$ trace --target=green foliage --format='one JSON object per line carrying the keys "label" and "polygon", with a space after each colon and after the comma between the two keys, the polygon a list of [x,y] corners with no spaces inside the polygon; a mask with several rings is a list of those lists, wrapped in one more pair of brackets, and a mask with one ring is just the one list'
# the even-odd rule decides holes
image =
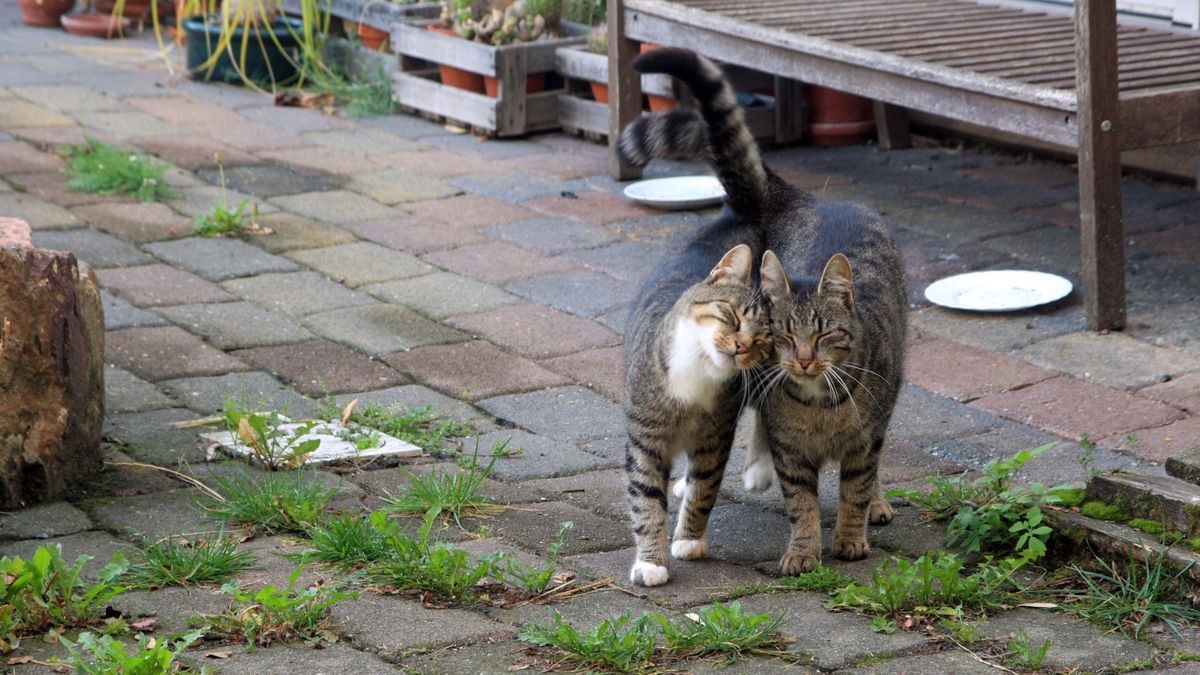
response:
{"label": "green foliage", "polygon": [[1126,565],[1120,566],[1096,557],[1097,569],[1084,569],[1077,566],[1070,567],[1084,584],[1084,593],[1073,607],[1076,613],[1094,622],[1116,628],[1124,632],[1131,631],[1136,639],[1150,622],[1159,620],[1179,636],[1179,624],[1200,621],[1200,611],[1183,602],[1172,602],[1171,597],[1190,566],[1173,575],[1166,566],[1165,551],[1159,551],[1153,558],[1155,562],[1130,560]]}
{"label": "green foliage", "polygon": [[231,210],[224,198],[216,198],[208,213],[197,215],[194,219],[194,233],[202,237],[208,238],[241,233],[246,225],[246,210],[249,205],[249,199],[243,199],[236,208]]}
{"label": "green foliage", "polygon": [[1077,507],[1084,503],[1087,493],[1086,488],[1063,486],[1058,486],[1049,490],[1049,494],[1057,498],[1059,506],[1068,507]]}
{"label": "green foliage", "polygon": [[651,627],[651,615],[645,614],[635,620],[627,613],[603,621],[589,631],[581,632],[566,621],[555,611],[549,624],[534,624],[527,627],[519,634],[520,639],[541,646],[553,646],[566,653],[569,660],[583,668],[611,668],[621,672],[634,672],[646,669],[654,655],[656,639]]}
{"label": "green foliage", "polygon": [[1038,559],[1044,554],[1052,529],[1045,525],[1041,505],[1057,503],[1058,497],[1039,483],[1013,485],[1013,478],[1030,461],[1053,446],[1049,444],[1030,450],[1023,450],[1010,457],[993,459],[984,466],[980,477],[970,481],[961,476],[949,477],[939,474],[928,478],[935,488],[927,494],[912,490],[891,490],[887,495],[905,497],[928,513],[936,520],[948,520],[947,541],[953,545],[960,545],[969,552],[1013,550],[1022,555],[1028,552]]}
{"label": "green foliage", "polygon": [[1148,534],[1159,535],[1166,533],[1166,527],[1162,522],[1139,518],[1133,518],[1127,524],[1131,527]]}
{"label": "green foliage", "polygon": [[352,117],[367,117],[387,115],[395,111],[395,102],[390,81],[381,64],[371,76],[367,77],[351,74],[344,69],[335,67],[313,70],[307,88],[316,92],[331,95],[337,100],[345,103],[345,112]]}
{"label": "green foliage", "polygon": [[978,624],[955,618],[940,620],[939,625],[953,636],[957,641],[967,644],[975,643],[977,637]]}
{"label": "green foliage", "polygon": [[204,508],[210,515],[227,524],[246,525],[271,534],[290,531],[301,532],[319,522],[328,503],[337,492],[337,488],[325,487],[317,478],[311,478],[301,470],[296,472],[268,473],[256,478],[244,471],[238,471],[229,477],[213,476],[224,501],[209,499],[204,504]]}
{"label": "green foliage", "polygon": [[191,631],[172,640],[161,640],[138,634],[136,650],[131,652],[126,645],[110,636],[85,632],[80,634],[76,643],[60,636],[59,640],[68,651],[70,657],[64,662],[76,672],[91,675],[157,675],[179,671],[181,666],[175,661],[188,647],[203,637],[204,631],[199,629]]}
{"label": "green foliage", "polygon": [[317,450],[321,440],[313,438],[301,441],[302,437],[312,431],[317,423],[312,421],[306,422],[289,433],[282,428],[289,421],[277,412],[255,412],[248,410],[246,406],[227,398],[224,407],[223,423],[236,441],[249,449],[254,460],[259,464],[272,471],[288,468],[296,468],[304,464],[308,455]]}
{"label": "green foliage", "polygon": [[386,533],[361,515],[353,513],[332,516],[323,520],[318,524],[306,528],[304,532],[310,541],[309,549],[298,555],[305,560],[319,562],[345,568],[352,568],[365,566],[390,558],[392,549]]}
{"label": "green foliage", "polygon": [[380,433],[378,432],[356,427],[352,429],[343,428],[338,430],[336,436],[340,439],[352,443],[359,450],[366,450],[375,448],[380,446],[382,438]]}
{"label": "green foliage", "polygon": [[607,25],[600,25],[587,34],[586,42],[587,48],[590,53],[600,55],[607,55]]}
{"label": "green foliage", "polygon": [[0,557],[0,582],[3,586],[0,602],[0,652],[10,651],[22,635],[42,633],[52,628],[62,629],[88,626],[94,622],[109,600],[128,590],[115,582],[128,568],[128,563],[119,551],[101,571],[95,583],[89,584],[82,578],[82,571],[93,556],[81,555],[71,563],[62,558],[61,547],[56,544],[38,548],[28,560],[18,557]]}
{"label": "green foliage", "polygon": [[1122,522],[1129,519],[1129,514],[1120,507],[1115,505],[1111,505],[1097,500],[1092,500],[1083,504],[1080,509],[1080,513],[1085,516],[1094,519],[1112,522]]}
{"label": "green foliage", "polygon": [[290,575],[288,585],[282,589],[269,585],[255,591],[244,590],[231,583],[222,587],[222,591],[232,596],[234,602],[229,609],[217,616],[205,618],[215,633],[245,640],[251,646],[266,646],[273,643],[301,641],[310,645],[336,642],[336,635],[323,626],[330,608],[345,599],[357,599],[357,594],[332,589],[321,582],[307,588],[297,588],[297,582],[303,568],[299,567]]}
{"label": "green foliage", "polygon": [[1200,537],[1194,537],[1186,540],[1186,546],[1192,550],[1196,552],[1200,553]]}
{"label": "green foliage", "polygon": [[572,521],[561,522],[555,541],[549,547],[546,565],[531,567],[518,563],[510,557],[495,561],[495,566],[502,580],[519,588],[530,595],[539,595],[548,590],[556,572],[559,555],[567,534],[575,525]]}
{"label": "green foliage", "polygon": [[835,569],[823,565],[819,565],[811,571],[793,576],[780,578],[775,587],[790,590],[801,590],[833,592],[841,589],[854,582],[853,578]]}
{"label": "green foliage", "polygon": [[437,510],[430,510],[426,515],[416,540],[401,532],[396,523],[389,521],[385,512],[372,513],[372,525],[385,536],[390,548],[386,559],[371,566],[367,571],[371,579],[377,583],[395,587],[400,590],[426,590],[447,598],[460,601],[475,599],[475,585],[490,575],[504,556],[500,554],[493,554],[473,562],[467,552],[444,542],[429,543],[429,535],[433,524],[440,514]]}
{"label": "green foliage", "polygon": [[721,655],[728,664],[747,654],[761,654],[778,655],[788,643],[778,632],[784,619],[765,613],[753,615],[742,612],[739,602],[734,602],[729,605],[718,603],[670,622],[660,614],[651,614],[660,627],[668,649],[676,656],[689,657]]}
{"label": "green foliage", "polygon": [[598,26],[606,22],[607,3],[603,0],[562,0],[562,16],[564,20],[588,26]]}
{"label": "green foliage", "polygon": [[177,538],[168,538],[148,545],[135,554],[135,561],[125,578],[130,583],[142,585],[156,586],[208,584],[223,583],[240,572],[260,567],[252,552],[240,550],[238,540],[219,538],[215,540],[192,542]]}
{"label": "green foliage", "polygon": [[1026,632],[1022,630],[1008,641],[1008,653],[1005,660],[1028,670],[1036,670],[1040,668],[1051,644],[1050,640],[1045,640],[1040,647],[1034,648],[1029,642]]}
{"label": "green foliage", "polygon": [[871,618],[869,626],[872,632],[890,635],[895,633],[898,627],[895,621],[885,615],[878,615]]}
{"label": "green foliage", "polygon": [[[474,431],[474,424],[468,421],[448,419],[432,405],[411,409],[401,406],[386,407],[376,403],[368,403],[354,409],[348,419],[348,426],[357,425],[376,430],[421,447],[426,452],[433,455],[446,455],[455,454],[446,450],[443,446],[448,439],[466,437]],[[334,404],[332,398],[325,398],[319,411],[320,416],[327,419],[341,419],[343,410]]]}
{"label": "green foliage", "polygon": [[406,488],[404,494],[396,498],[385,498],[389,511],[403,514],[426,513],[433,509],[453,519],[462,528],[461,517],[468,516],[490,515],[501,511],[505,508],[496,504],[489,498],[478,495],[485,481],[491,474],[498,456],[494,455],[486,467],[479,468],[477,449],[467,468],[450,474],[440,469],[433,470],[424,476],[419,476],[409,473],[410,483]]}
{"label": "green foliage", "polygon": [[176,192],[165,180],[164,175],[168,166],[140,154],[122,150],[101,143],[93,139],[86,139],[84,143],[69,148],[67,152],[69,181],[67,187],[72,190],[90,193],[132,195],[145,202],[164,200],[175,196]]}

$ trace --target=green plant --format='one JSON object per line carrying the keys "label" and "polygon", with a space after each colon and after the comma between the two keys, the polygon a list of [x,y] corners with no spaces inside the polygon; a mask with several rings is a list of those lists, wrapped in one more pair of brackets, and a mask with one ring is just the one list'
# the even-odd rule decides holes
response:
{"label": "green plant", "polygon": [[450,599],[461,601],[474,599],[476,584],[488,577],[504,556],[500,554],[492,554],[474,562],[467,552],[444,542],[430,544],[429,537],[433,524],[440,514],[435,508],[426,513],[418,538],[414,539],[400,531],[397,524],[388,520],[385,512],[372,513],[372,524],[387,540],[389,547],[387,558],[368,567],[367,574],[376,583],[395,587],[400,590],[425,590]]}
{"label": "green plant", "polygon": [[607,55],[607,25],[598,26],[588,33],[586,40],[587,49],[590,53],[600,55]]}
{"label": "green plant", "polygon": [[1139,518],[1135,518],[1128,521],[1128,525],[1133,528],[1148,534],[1158,536],[1161,543],[1168,546],[1172,546],[1187,538],[1185,533],[1168,528],[1164,522]]}
{"label": "green plant", "polygon": [[1065,507],[1076,507],[1082,505],[1086,499],[1087,493],[1086,488],[1066,486],[1058,486],[1049,490],[1049,494],[1058,499],[1058,505]]}
{"label": "green plant", "polygon": [[1029,670],[1036,670],[1040,668],[1051,644],[1050,640],[1045,640],[1038,649],[1032,646],[1025,631],[1021,630],[1008,641],[1008,654],[1005,660]]}
{"label": "green plant", "polygon": [[122,194],[134,196],[145,202],[164,200],[175,196],[176,192],[165,180],[164,175],[168,166],[138,153],[118,149],[90,138],[66,150],[67,160],[68,188],[77,191],[104,194]]}
{"label": "green plant", "polygon": [[1089,434],[1083,433],[1078,440],[1078,444],[1080,448],[1080,454],[1078,458],[1078,463],[1084,472],[1086,479],[1090,479],[1100,472],[1093,467],[1097,445],[1091,440]]}
{"label": "green plant", "polygon": [[375,526],[370,518],[351,513],[335,515],[305,529],[304,533],[310,541],[310,547],[299,556],[304,559],[347,568],[366,566],[391,557],[392,548],[386,532]]}
{"label": "green plant", "polygon": [[[376,430],[420,447],[426,452],[433,455],[452,455],[443,446],[446,440],[468,436],[474,431],[474,424],[468,421],[448,419],[432,405],[411,409],[401,406],[386,407],[376,403],[369,403],[353,408],[346,421],[348,428],[357,425]],[[333,402],[332,398],[326,397],[319,410],[319,416],[326,419],[342,419],[344,411]]]}
{"label": "green plant", "polygon": [[[532,567],[520,564],[510,558],[496,561],[496,566],[502,580],[515,585],[526,593],[533,595],[539,595],[547,591],[556,574],[559,555],[567,534],[574,526],[574,522],[566,521],[561,524],[555,540],[549,547],[546,563],[541,566]],[[499,563],[504,563],[502,568]]]}
{"label": "green plant", "polygon": [[223,412],[223,423],[236,442],[244,445],[257,463],[272,471],[288,468],[296,468],[304,464],[308,455],[317,450],[321,440],[314,438],[300,440],[315,428],[317,423],[313,421],[306,422],[288,432],[283,428],[289,421],[277,412],[255,412],[248,410],[246,406],[231,399],[226,399]]}
{"label": "green plant", "polygon": [[467,469],[450,474],[440,469],[434,470],[424,476],[419,476],[409,473],[411,483],[400,497],[384,499],[389,511],[402,514],[423,513],[435,510],[454,520],[462,528],[461,517],[487,515],[502,511],[505,507],[496,504],[489,498],[480,496],[479,492],[490,475],[498,458],[495,454],[486,467],[479,468],[477,450]]}
{"label": "green plant", "polygon": [[884,615],[878,615],[871,618],[869,626],[872,632],[890,635],[895,633],[898,628],[896,622],[889,617]]}
{"label": "green plant", "polygon": [[1097,500],[1092,500],[1083,504],[1080,509],[1080,513],[1085,516],[1094,519],[1115,522],[1121,522],[1129,519],[1129,514],[1119,506],[1107,504]]}
{"label": "green plant", "polygon": [[203,637],[204,631],[199,629],[184,634],[172,640],[159,640],[139,633],[137,640],[136,651],[130,652],[126,645],[110,636],[85,632],[80,634],[75,643],[60,635],[59,640],[69,653],[69,657],[64,663],[76,672],[94,675],[157,675],[179,671],[181,666],[175,661],[181,653]]}
{"label": "green plant", "polygon": [[246,210],[249,205],[249,199],[243,199],[235,209],[230,210],[227,203],[222,199],[214,199],[213,205],[207,213],[197,215],[194,219],[194,233],[202,237],[210,238],[241,233],[245,227]]}
{"label": "green plant", "polygon": [[147,545],[135,554],[135,560],[125,578],[131,583],[143,585],[158,586],[223,583],[240,572],[258,567],[258,563],[252,552],[240,550],[236,539],[220,538],[213,540],[192,542],[177,538],[168,538]]}
{"label": "green plant", "polygon": [[633,620],[628,613],[604,620],[587,632],[582,632],[563,620],[559,612],[554,612],[549,623],[530,625],[520,632],[519,638],[536,645],[554,647],[564,652],[570,661],[581,667],[611,668],[621,672],[634,672],[647,669],[655,652],[656,640],[651,627],[651,615],[645,614]]}
{"label": "green plant", "polygon": [[781,578],[776,583],[776,587],[791,590],[825,591],[829,592],[836,591],[854,582],[853,578],[835,569],[823,565],[819,565],[811,571],[793,576]]}
{"label": "green plant", "polygon": [[780,635],[779,629],[783,622],[782,617],[773,617],[768,613],[753,615],[742,612],[739,602],[734,602],[728,605],[717,603],[676,620],[670,621],[658,614],[651,615],[660,626],[668,648],[675,656],[692,657],[720,654],[725,658],[725,663],[731,663],[746,654],[781,655],[788,641]]}
{"label": "green plant", "polygon": [[302,471],[285,473],[267,473],[256,478],[244,471],[236,471],[229,477],[213,476],[224,500],[206,499],[203,506],[210,515],[227,524],[251,526],[268,533],[291,531],[301,532],[319,522],[328,503],[337,492],[336,488],[324,486],[319,480],[310,477]]}
{"label": "green plant", "polygon": [[957,618],[948,618],[940,621],[939,625],[953,636],[958,641],[967,644],[975,643],[977,637],[978,624],[970,622]]}
{"label": "green plant", "polygon": [[301,641],[311,645],[336,642],[336,635],[325,628],[324,623],[330,608],[345,599],[357,598],[357,593],[347,593],[328,587],[321,581],[307,588],[296,588],[303,566],[296,568],[289,577],[288,585],[282,589],[267,585],[255,591],[245,590],[231,583],[224,585],[222,591],[232,596],[234,602],[229,609],[219,615],[205,618],[213,632],[242,639],[252,646],[264,646],[277,642]]}
{"label": "green plant", "polygon": [[1200,553],[1200,537],[1194,537],[1189,539],[1185,543],[1185,545],[1192,550],[1196,552]]}
{"label": "green plant", "polygon": [[1084,584],[1084,594],[1074,606],[1074,611],[1089,620],[1125,631],[1131,628],[1136,639],[1151,621],[1159,620],[1179,636],[1179,624],[1200,621],[1200,611],[1183,602],[1172,602],[1171,596],[1180,579],[1184,578],[1191,566],[1173,574],[1167,569],[1165,551],[1159,551],[1152,562],[1131,560],[1123,567],[1096,557],[1097,570],[1082,569],[1077,565],[1070,567]]}
{"label": "green plant", "polygon": [[352,117],[367,117],[391,114],[395,108],[395,98],[390,81],[381,64],[369,78],[347,73],[337,68],[314,72],[309,87],[313,91],[330,95],[335,99],[346,102],[345,112]]}
{"label": "green plant", "polygon": [[603,0],[562,0],[562,15],[564,20],[587,26],[599,26],[605,23],[606,17],[607,3]]}

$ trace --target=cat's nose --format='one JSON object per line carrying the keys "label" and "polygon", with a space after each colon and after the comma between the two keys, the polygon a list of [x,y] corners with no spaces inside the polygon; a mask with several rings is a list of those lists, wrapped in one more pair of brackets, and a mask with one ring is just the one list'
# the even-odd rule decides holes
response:
{"label": "cat's nose", "polygon": [[735,342],[735,349],[737,354],[744,354],[749,352],[750,346],[750,341],[743,339],[736,339]]}
{"label": "cat's nose", "polygon": [[797,359],[797,363],[803,370],[807,371],[809,367],[813,364],[814,360],[812,359]]}

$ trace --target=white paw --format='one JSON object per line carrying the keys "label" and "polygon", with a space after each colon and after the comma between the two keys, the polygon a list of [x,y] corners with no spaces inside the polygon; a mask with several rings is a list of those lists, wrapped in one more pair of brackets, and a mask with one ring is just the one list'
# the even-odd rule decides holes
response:
{"label": "white paw", "polygon": [[637,585],[645,586],[649,587],[663,585],[669,581],[669,572],[667,567],[658,565],[647,561],[636,561],[631,569],[630,576],[631,582]]}
{"label": "white paw", "polygon": [[681,478],[675,482],[672,488],[672,492],[675,497],[682,499],[686,495],[687,489],[687,483],[686,478]]}
{"label": "white paw", "polygon": [[773,466],[771,462],[760,460],[747,465],[743,474],[743,482],[745,489],[751,492],[762,492],[770,488],[773,482],[774,474]]}
{"label": "white paw", "polygon": [[682,560],[688,560],[701,559],[707,557],[708,552],[707,543],[705,538],[699,539],[683,539],[674,541],[671,546],[671,554],[674,558]]}

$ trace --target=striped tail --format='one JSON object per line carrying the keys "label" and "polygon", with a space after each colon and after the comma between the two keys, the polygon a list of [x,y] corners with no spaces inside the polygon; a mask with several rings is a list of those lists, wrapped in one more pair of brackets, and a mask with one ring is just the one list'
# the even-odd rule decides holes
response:
{"label": "striped tail", "polygon": [[618,142],[618,151],[622,159],[635,166],[643,166],[654,157],[671,158],[704,159],[710,163],[727,193],[730,206],[741,216],[754,217],[767,208],[772,181],[731,86],[718,66],[708,59],[686,49],[663,48],[642,54],[632,64],[639,73],[665,73],[680,79],[690,88],[700,107],[699,113],[692,111],[675,111],[642,117],[624,129]]}

